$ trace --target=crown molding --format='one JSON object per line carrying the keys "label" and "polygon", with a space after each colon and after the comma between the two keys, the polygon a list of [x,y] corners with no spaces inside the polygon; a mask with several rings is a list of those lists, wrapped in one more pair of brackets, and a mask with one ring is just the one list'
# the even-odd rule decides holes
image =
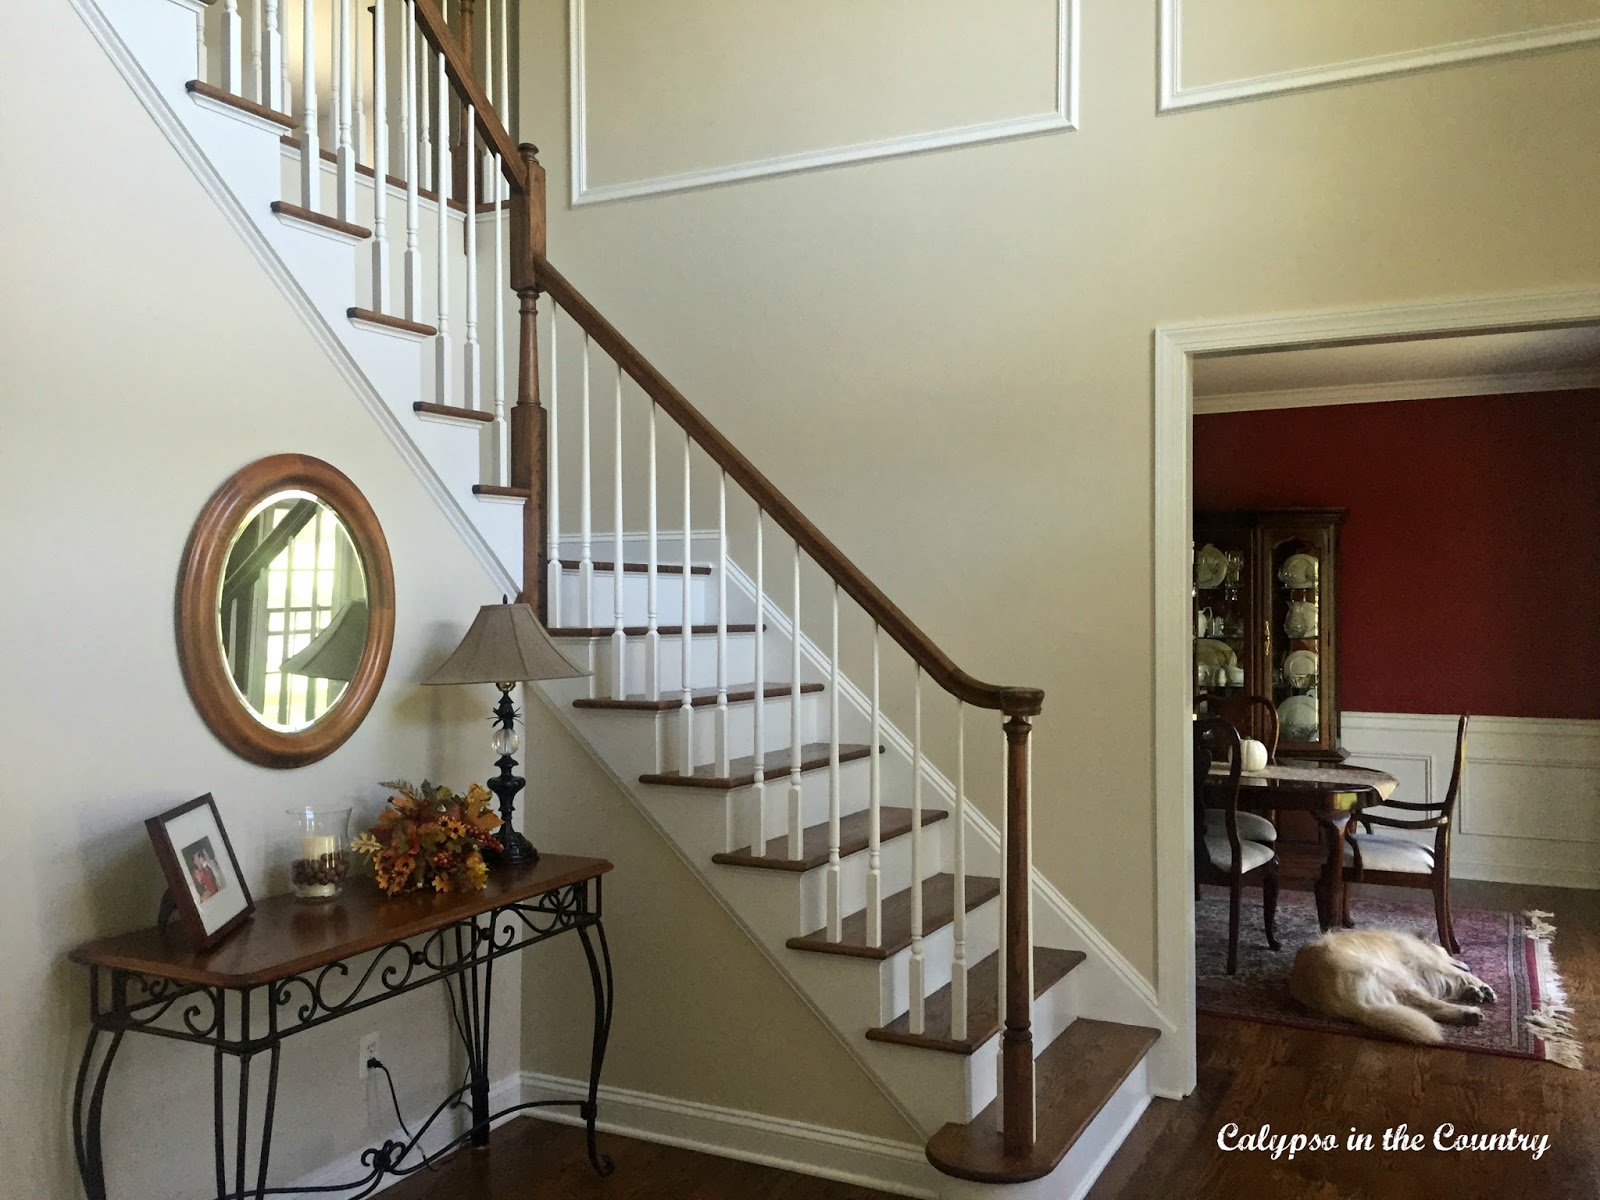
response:
{"label": "crown molding", "polygon": [[1547,392],[1600,388],[1600,369],[1579,368],[1570,370],[1463,376],[1426,379],[1382,381],[1370,383],[1195,396],[1194,406],[1195,415],[1338,405],[1363,404],[1412,400]]}
{"label": "crown molding", "polygon": [[1079,88],[1080,0],[1056,0],[1055,103],[1052,111],[996,121],[900,136],[817,151],[774,156],[722,166],[610,184],[591,185],[588,177],[586,55],[586,0],[570,0],[568,25],[571,205],[575,207],[699,189],[764,177],[785,175],[831,167],[1044,134],[1076,131],[1079,125]]}
{"label": "crown molding", "polygon": [[1442,44],[1328,64],[1206,84],[1187,86],[1182,82],[1182,0],[1160,0],[1158,38],[1159,85],[1157,112],[1180,111],[1415,73],[1479,61],[1525,56],[1600,42],[1600,19]]}

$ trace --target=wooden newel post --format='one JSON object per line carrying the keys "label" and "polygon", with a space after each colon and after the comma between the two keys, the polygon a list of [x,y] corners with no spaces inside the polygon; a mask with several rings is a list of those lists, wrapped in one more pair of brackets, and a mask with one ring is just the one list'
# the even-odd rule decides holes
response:
{"label": "wooden newel post", "polygon": [[547,413],[540,401],[537,318],[538,266],[546,251],[546,211],[545,172],[537,159],[537,147],[524,143],[519,146],[527,186],[525,190],[514,189],[511,204],[510,281],[520,300],[519,357],[517,399],[510,415],[511,484],[529,491],[524,510],[522,599],[533,605],[542,620],[548,620],[547,553],[548,521],[548,473],[546,469]]}
{"label": "wooden newel post", "polygon": [[1002,945],[1006,984],[1002,1062],[1003,1143],[1006,1154],[1025,1154],[1035,1141],[1034,1059],[1031,1026],[1031,865],[1029,859],[1030,786],[1029,757],[1030,720],[1020,715],[1010,715],[1004,726],[1008,744],[1005,810],[1006,832],[1006,859],[1004,864],[1005,920]]}

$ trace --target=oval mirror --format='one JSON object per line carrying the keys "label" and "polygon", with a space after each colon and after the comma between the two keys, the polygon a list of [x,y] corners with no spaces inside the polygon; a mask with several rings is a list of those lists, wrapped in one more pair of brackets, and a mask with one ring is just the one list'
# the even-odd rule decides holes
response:
{"label": "oval mirror", "polygon": [[386,671],[393,635],[393,584],[388,549],[375,516],[356,485],[329,464],[303,455],[279,455],[254,462],[227,481],[202,511],[186,548],[178,595],[178,644],[186,682],[202,717],[225,744],[250,760],[278,768],[303,765],[328,755],[353,733],[371,707]]}

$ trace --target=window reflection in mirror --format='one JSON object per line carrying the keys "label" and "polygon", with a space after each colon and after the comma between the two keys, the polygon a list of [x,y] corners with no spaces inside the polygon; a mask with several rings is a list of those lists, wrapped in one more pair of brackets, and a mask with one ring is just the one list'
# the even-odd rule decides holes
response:
{"label": "window reflection in mirror", "polygon": [[275,731],[294,732],[314,724],[338,702],[360,662],[368,632],[367,587],[360,557],[338,512],[310,492],[287,490],[275,493],[249,513],[232,541],[219,589],[218,620],[231,683],[256,720]]}

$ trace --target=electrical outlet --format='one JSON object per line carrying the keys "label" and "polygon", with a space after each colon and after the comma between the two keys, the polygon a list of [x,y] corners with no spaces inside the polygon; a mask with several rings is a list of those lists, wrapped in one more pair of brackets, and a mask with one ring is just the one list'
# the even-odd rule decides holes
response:
{"label": "electrical outlet", "polygon": [[379,1057],[379,1035],[374,1031],[362,1037],[358,1045],[358,1078],[365,1080],[370,1072],[368,1061]]}

